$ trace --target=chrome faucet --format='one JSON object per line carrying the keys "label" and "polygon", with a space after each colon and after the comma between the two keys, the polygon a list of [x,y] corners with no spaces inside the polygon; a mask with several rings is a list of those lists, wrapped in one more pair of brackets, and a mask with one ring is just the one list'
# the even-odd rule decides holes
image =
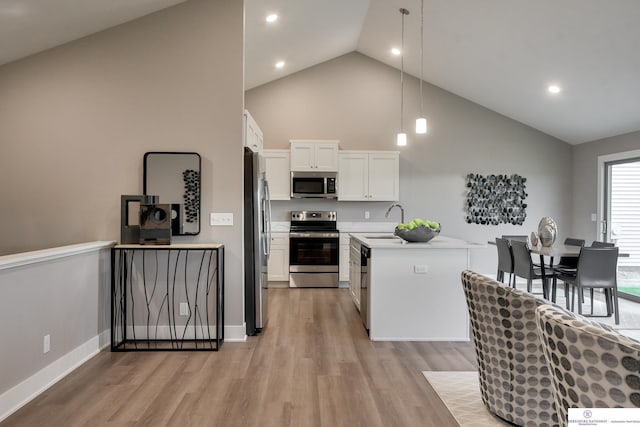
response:
{"label": "chrome faucet", "polygon": [[401,223],[404,223],[404,208],[399,204],[392,204],[387,210],[385,214],[385,218],[389,218],[389,216],[391,211],[394,207],[398,207],[401,211]]}

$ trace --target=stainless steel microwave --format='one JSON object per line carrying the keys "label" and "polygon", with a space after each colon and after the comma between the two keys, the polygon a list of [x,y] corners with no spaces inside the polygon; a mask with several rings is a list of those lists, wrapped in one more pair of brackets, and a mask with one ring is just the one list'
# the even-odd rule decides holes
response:
{"label": "stainless steel microwave", "polygon": [[305,172],[295,171],[291,173],[291,198],[337,198],[337,172]]}

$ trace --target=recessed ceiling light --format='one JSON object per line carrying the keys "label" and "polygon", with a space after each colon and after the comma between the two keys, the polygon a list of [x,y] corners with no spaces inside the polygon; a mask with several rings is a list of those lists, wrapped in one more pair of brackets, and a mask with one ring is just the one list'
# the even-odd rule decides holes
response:
{"label": "recessed ceiling light", "polygon": [[561,90],[559,86],[555,85],[550,85],[547,90],[549,91],[547,92],[554,94],[558,94]]}
{"label": "recessed ceiling light", "polygon": [[275,14],[271,14],[266,17],[266,21],[270,23],[277,21],[278,17],[278,15],[274,13]]}
{"label": "recessed ceiling light", "polygon": [[395,48],[395,47],[391,49],[391,53],[396,56],[399,56],[401,54],[401,50],[397,48]]}
{"label": "recessed ceiling light", "polygon": [[276,61],[275,67],[279,69],[283,68],[285,64],[285,62],[283,61],[278,61],[277,63]]}

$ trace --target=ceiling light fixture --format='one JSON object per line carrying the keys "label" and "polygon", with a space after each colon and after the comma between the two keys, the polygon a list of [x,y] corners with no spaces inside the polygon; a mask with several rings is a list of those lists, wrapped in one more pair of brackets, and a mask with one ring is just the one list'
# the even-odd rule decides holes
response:
{"label": "ceiling light fixture", "polygon": [[424,34],[423,30],[424,12],[424,0],[421,0],[421,10],[420,33],[420,115],[418,119],[416,119],[416,134],[427,134],[427,120],[424,115],[423,100],[423,52]]}
{"label": "ceiling light fixture", "polygon": [[278,69],[280,69],[284,67],[285,63],[284,61],[278,61],[277,63],[276,61],[275,67]]}
{"label": "ceiling light fixture", "polygon": [[549,85],[547,91],[553,94],[558,94],[561,90],[559,86],[555,85]]}
{"label": "ceiling light fixture", "polygon": [[405,132],[404,134],[403,119],[403,104],[404,98],[403,94],[404,78],[404,19],[406,14],[407,16],[410,12],[404,8],[400,8],[399,11],[401,14],[401,26],[402,30],[401,37],[401,50],[402,54],[401,59],[400,87],[400,131],[397,135],[397,139],[396,142],[398,146],[407,146],[407,137]]}
{"label": "ceiling light fixture", "polygon": [[266,17],[266,22],[271,23],[272,23],[278,20],[278,15],[274,13],[275,14],[271,14]]}
{"label": "ceiling light fixture", "polygon": [[398,56],[402,53],[400,49],[394,47],[394,48],[391,49],[391,53],[396,56]]}

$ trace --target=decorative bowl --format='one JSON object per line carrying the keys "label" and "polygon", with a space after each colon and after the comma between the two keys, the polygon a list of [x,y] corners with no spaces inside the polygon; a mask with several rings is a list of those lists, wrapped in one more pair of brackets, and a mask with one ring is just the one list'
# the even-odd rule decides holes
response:
{"label": "decorative bowl", "polygon": [[410,230],[408,229],[400,229],[396,227],[394,234],[408,242],[419,242],[424,243],[430,241],[440,233],[441,227],[433,229],[424,225],[421,225],[417,227]]}

